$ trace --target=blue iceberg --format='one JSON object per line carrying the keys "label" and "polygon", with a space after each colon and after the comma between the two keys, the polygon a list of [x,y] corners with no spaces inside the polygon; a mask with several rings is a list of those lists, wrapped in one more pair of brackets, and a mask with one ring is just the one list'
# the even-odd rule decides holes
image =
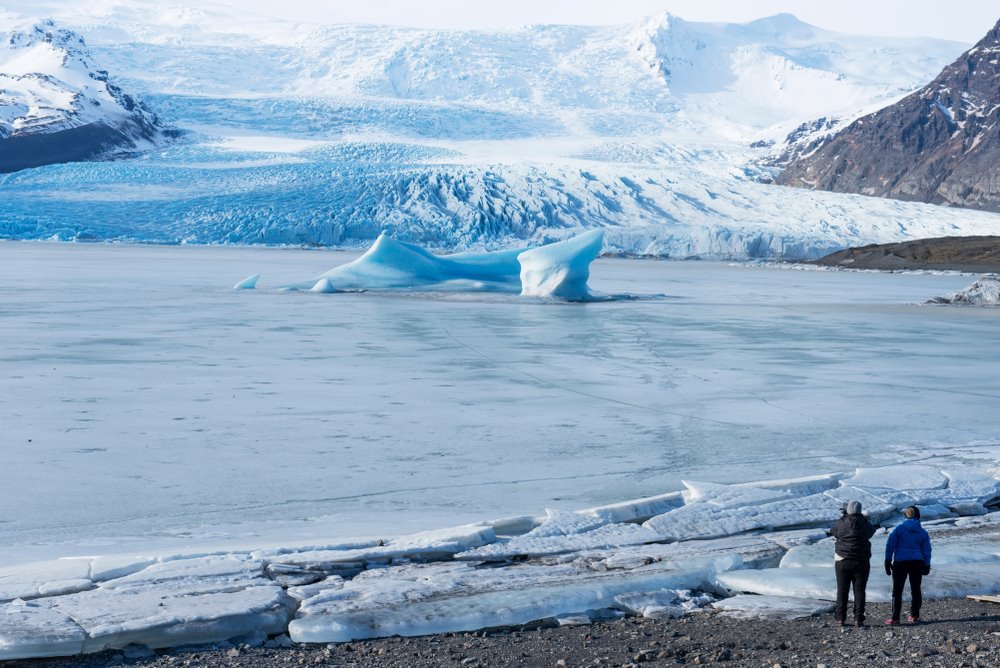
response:
{"label": "blue iceberg", "polygon": [[588,285],[590,264],[599,256],[603,246],[603,230],[593,230],[572,238],[539,247],[495,252],[463,253],[438,256],[419,246],[391,239],[383,233],[362,256],[353,261],[334,268],[306,282],[293,285],[288,288],[323,292],[346,290],[390,290],[413,289],[517,293],[523,296],[585,301],[593,298]]}

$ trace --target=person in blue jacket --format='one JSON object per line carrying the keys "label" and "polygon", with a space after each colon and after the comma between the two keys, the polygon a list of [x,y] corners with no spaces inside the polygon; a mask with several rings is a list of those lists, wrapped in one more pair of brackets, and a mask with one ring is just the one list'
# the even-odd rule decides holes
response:
{"label": "person in blue jacket", "polygon": [[922,577],[930,572],[932,551],[928,532],[921,526],[919,509],[915,505],[904,509],[905,521],[896,527],[890,534],[886,545],[884,566],[887,575],[891,575],[893,580],[891,618],[886,620],[886,625],[899,625],[902,605],[902,594],[905,583],[909,578],[911,595],[911,611],[909,617],[910,623],[919,623],[922,600],[921,585]]}

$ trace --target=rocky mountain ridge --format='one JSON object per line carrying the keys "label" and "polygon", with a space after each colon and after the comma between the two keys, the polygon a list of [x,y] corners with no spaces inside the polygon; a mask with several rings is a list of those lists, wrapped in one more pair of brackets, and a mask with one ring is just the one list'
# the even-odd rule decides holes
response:
{"label": "rocky mountain ridge", "polygon": [[57,27],[52,21],[41,21],[31,25],[14,28],[0,35],[0,172],[10,172],[39,165],[97,158],[114,154],[131,152],[154,143],[166,132],[156,115],[146,108],[141,100],[114,83],[106,70],[97,68],[83,38],[73,31]]}
{"label": "rocky mountain ridge", "polygon": [[855,121],[831,139],[812,151],[792,161],[778,177],[778,182],[785,185],[996,211],[1000,211],[1000,26],[1000,21],[981,41],[946,68],[930,83],[896,103]]}

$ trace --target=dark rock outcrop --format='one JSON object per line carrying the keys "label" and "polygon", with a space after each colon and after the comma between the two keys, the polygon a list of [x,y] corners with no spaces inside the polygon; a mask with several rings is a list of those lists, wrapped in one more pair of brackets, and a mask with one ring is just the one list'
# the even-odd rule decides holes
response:
{"label": "dark rock outcrop", "polygon": [[897,243],[872,245],[841,250],[816,260],[811,264],[859,269],[894,270],[951,270],[986,273],[991,272],[1000,272],[1000,236],[971,236],[924,239]]}
{"label": "dark rock outcrop", "polygon": [[777,182],[784,185],[1000,211],[1000,26],[999,22],[976,46],[966,52],[928,85],[890,106],[857,120],[811,154],[791,162],[778,177]]}

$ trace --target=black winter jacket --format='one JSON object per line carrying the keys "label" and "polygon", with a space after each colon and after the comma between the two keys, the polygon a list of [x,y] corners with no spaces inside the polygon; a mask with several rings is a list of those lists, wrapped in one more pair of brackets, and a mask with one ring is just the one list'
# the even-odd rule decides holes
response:
{"label": "black winter jacket", "polygon": [[871,538],[877,530],[877,526],[873,526],[861,513],[849,514],[838,519],[828,533],[836,539],[836,554],[846,559],[871,559]]}

